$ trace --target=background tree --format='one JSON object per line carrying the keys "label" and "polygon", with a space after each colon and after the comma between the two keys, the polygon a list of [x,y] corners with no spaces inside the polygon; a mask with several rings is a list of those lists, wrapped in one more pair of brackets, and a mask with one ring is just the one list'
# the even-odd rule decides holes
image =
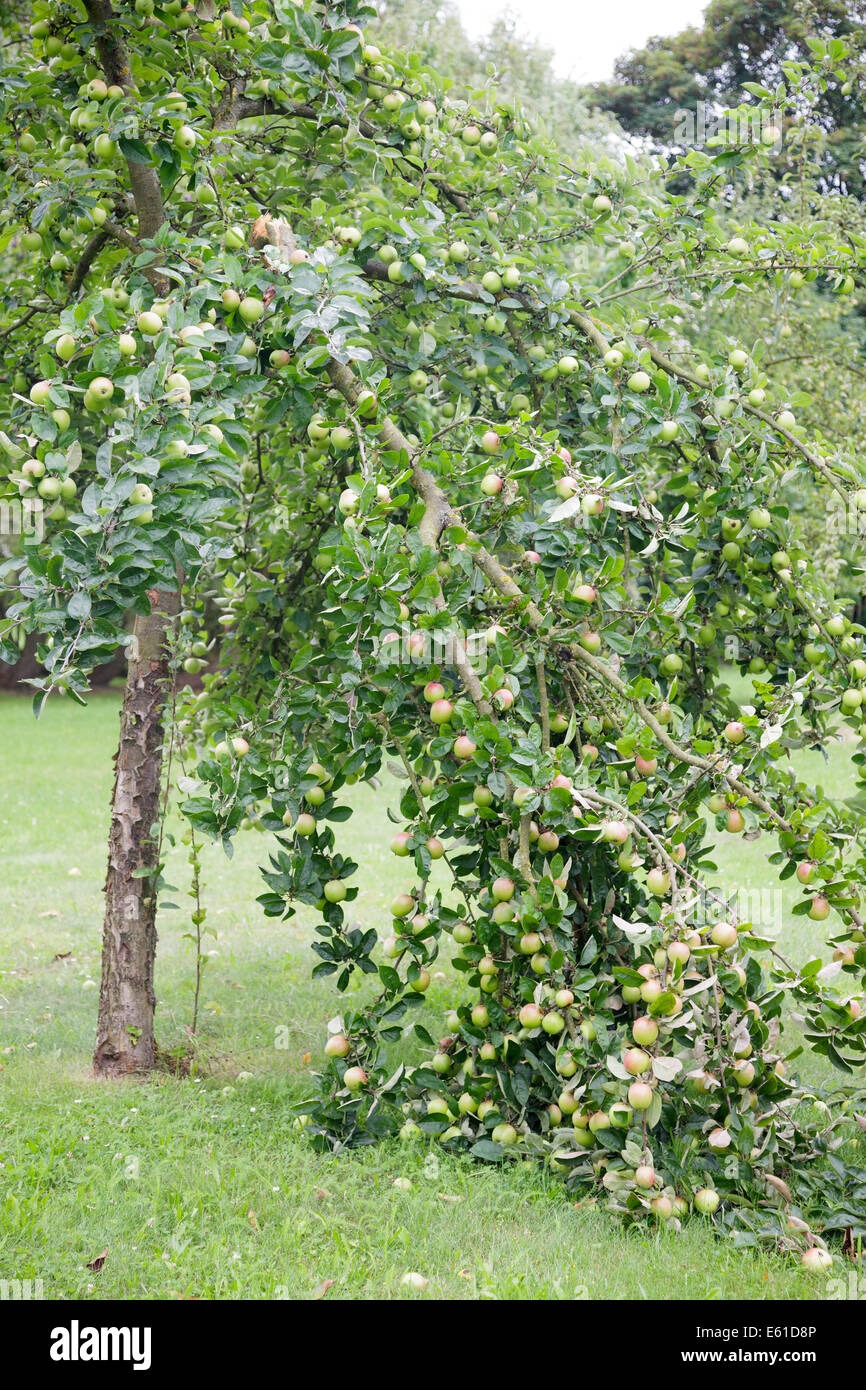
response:
{"label": "background tree", "polygon": [[[701,27],[690,27],[672,38],[655,38],[617,61],[612,82],[596,84],[590,91],[602,107],[616,115],[627,131],[646,137],[659,151],[683,147],[677,132],[679,110],[691,111],[704,102],[716,112],[738,105],[749,82],[772,88],[785,79],[785,65],[795,60],[811,64],[815,40],[844,43],[850,64],[854,54],[863,53],[864,7],[841,0],[799,3],[788,0],[710,0]],[[842,91],[845,82],[824,85],[817,96],[810,133],[825,183],[863,195],[863,169],[860,131],[863,123],[862,82],[854,79],[854,67],[849,67],[848,90]],[[777,163],[777,177],[785,176],[803,155],[795,148],[790,160]]]}

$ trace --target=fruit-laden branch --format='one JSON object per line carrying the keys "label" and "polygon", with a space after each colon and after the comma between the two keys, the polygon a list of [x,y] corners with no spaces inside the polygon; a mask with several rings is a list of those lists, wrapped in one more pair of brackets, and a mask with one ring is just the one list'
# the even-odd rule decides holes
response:
{"label": "fruit-laden branch", "polygon": [[[793,828],[766,800],[735,776],[711,760],[695,754],[675,743],[654,715],[641,700],[630,695],[626,685],[605,662],[587,652],[577,643],[568,648],[574,658],[585,665],[629,703],[645,724],[653,731],[660,743],[680,761],[715,776],[721,776],[731,788],[747,798],[781,830],[790,832]],[[536,605],[527,598],[496,557],[480,545],[471,549],[472,557],[477,565],[503,596],[520,602],[531,628],[537,631],[544,625],[543,615]]]}
{"label": "fruit-laden branch", "polygon": [[[94,41],[107,82],[121,88],[129,96],[136,98],[138,94],[131,71],[128,55],[118,33],[118,20],[110,0],[84,0],[87,15],[94,32]],[[159,179],[153,166],[126,159],[126,165],[138,220],[138,232],[142,240],[152,239],[166,220],[166,216]],[[159,295],[165,293],[168,287],[167,279],[145,266],[143,272]],[[105,227],[110,233],[129,246],[128,234],[113,223]]]}
{"label": "fruit-laden branch", "polygon": [[[820,475],[847,504],[848,494],[823,459],[788,429],[764,411],[744,399],[743,405],[746,412],[758,418],[804,458],[811,468]],[[602,357],[610,349],[610,343],[602,331],[589,316],[580,311],[572,309],[568,311],[570,322],[597,350]],[[652,344],[647,344],[651,359],[659,369],[678,380],[704,391],[707,385],[686,368],[680,367]],[[467,279],[445,284],[444,288],[449,297],[465,302],[489,305],[490,297],[479,283]],[[533,317],[545,314],[548,308],[532,296],[520,290],[509,290],[508,297],[518,301],[523,309]],[[374,257],[364,263],[361,269],[366,278],[390,284],[387,264]]]}
{"label": "fruit-laden branch", "polygon": [[[390,417],[385,417],[378,425],[378,432],[386,446],[397,453],[404,452],[412,467],[414,485],[426,507],[419,526],[419,533],[425,545],[437,550],[439,537],[451,517],[451,508],[433,476],[417,462],[418,452]],[[464,645],[456,634],[450,636],[451,657],[469,695],[479,712],[488,717],[493,717],[492,707],[470,662]],[[290,226],[285,220],[259,217],[253,227],[250,244],[259,249],[269,244],[290,252],[295,249],[297,244]],[[362,386],[349,367],[330,357],[326,371],[332,383],[352,408],[356,407]],[[438,582],[433,604],[439,612],[445,611],[446,603]]]}
{"label": "fruit-laden branch", "polygon": [[[724,779],[730,788],[745,797],[780,830],[790,832],[793,828],[761,795],[713,760],[701,757],[678,745],[641,700],[629,695],[627,686],[605,663],[576,644],[569,648],[573,655],[627,701],[664,747],[683,763]],[[379,424],[379,435],[392,450],[405,452],[412,465],[414,485],[426,505],[420,532],[426,543],[435,547],[442,530],[451,522],[458,522],[444,493],[432,475],[417,462],[418,452],[394,422],[387,416]],[[544,626],[544,617],[537,605],[527,598],[496,557],[486,550],[474,536],[470,536],[468,548],[474,562],[503,596],[519,602],[532,629],[539,633]],[[285,221],[262,217],[253,226],[253,245],[260,246],[270,243],[291,250],[297,246],[291,229]],[[454,663],[476,707],[489,714],[491,709],[476,675],[469,664],[465,650],[455,639]],[[327,370],[330,380],[352,407],[356,406],[362,387],[349,367],[330,359]],[[586,330],[600,348],[605,341],[599,330],[587,320]],[[440,589],[436,606],[441,612],[445,605]]]}
{"label": "fruit-laden branch", "polygon": [[[240,120],[268,115],[314,121],[320,129],[335,126],[348,130],[349,123],[346,117],[337,112],[324,113],[311,103],[301,102],[278,103],[266,98],[248,98],[242,93],[232,94],[231,87],[218,117],[218,125],[222,128],[237,124]],[[430,173],[403,151],[401,157],[416,171],[425,175],[457,210],[469,215],[473,211],[468,200],[444,178]],[[381,129],[362,116],[358,121],[358,130],[366,138],[394,149],[392,144],[381,140]]]}

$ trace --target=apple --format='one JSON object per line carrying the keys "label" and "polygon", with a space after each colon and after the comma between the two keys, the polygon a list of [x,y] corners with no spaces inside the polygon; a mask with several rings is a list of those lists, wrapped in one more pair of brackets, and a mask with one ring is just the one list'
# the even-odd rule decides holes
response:
{"label": "apple", "polygon": [[632,1035],[635,1041],[641,1048],[650,1045],[656,1041],[659,1030],[655,1020],[647,1016],[642,1016],[635,1020],[632,1026]]}
{"label": "apple", "polygon": [[350,1049],[350,1044],[347,1038],[341,1034],[331,1034],[325,1045],[325,1054],[330,1057],[343,1057],[347,1055]]}
{"label": "apple", "polygon": [[497,432],[491,429],[485,432],[482,437],[481,444],[482,449],[488,454],[492,455],[498,453],[501,448],[501,439]]}
{"label": "apple", "polygon": [[265,308],[262,300],[254,296],[247,296],[240,300],[238,307],[238,312],[243,322],[249,326],[259,321],[264,316]]}
{"label": "apple", "polygon": [[504,877],[497,877],[491,886],[491,893],[495,902],[504,902],[509,901],[513,898],[515,890],[515,884],[510,878]]}
{"label": "apple", "polygon": [[77,342],[73,335],[69,333],[65,333],[58,338],[55,343],[55,351],[57,355],[62,361],[67,362],[73,357],[77,348]]}
{"label": "apple", "polygon": [[830,904],[826,897],[819,895],[812,899],[808,915],[812,920],[819,921],[826,920],[830,912]]}
{"label": "apple", "polygon": [[802,1265],[811,1272],[826,1272],[832,1266],[833,1258],[829,1252],[821,1247],[813,1246],[802,1253],[801,1260]]}
{"label": "apple", "polygon": [[471,759],[476,751],[477,745],[466,735],[464,734],[457,737],[453,745],[453,754],[458,760],[463,761]]}
{"label": "apple", "polygon": [[635,393],[645,393],[651,388],[651,379],[647,372],[639,370],[630,375],[628,379],[628,388]]}
{"label": "apple", "polygon": [[490,1021],[488,1009],[483,1003],[478,1003],[473,1008],[471,1012],[471,1020],[474,1026],[480,1028],[484,1028],[488,1026]]}
{"label": "apple", "polygon": [[544,1032],[552,1036],[555,1036],[562,1032],[565,1026],[562,1016],[557,1011],[550,1011],[544,1015],[541,1026]]}
{"label": "apple", "polygon": [[153,311],[144,311],[137,316],[136,324],[139,331],[145,336],[155,337],[162,331],[163,325],[163,321],[160,315]]}
{"label": "apple", "polygon": [[656,1180],[656,1176],[652,1166],[645,1164],[641,1164],[635,1169],[634,1180],[636,1186],[647,1191],[655,1185]]}
{"label": "apple", "polygon": [[497,495],[501,491],[503,484],[503,480],[500,475],[493,473],[487,473],[482,479],[480,485],[480,489],[483,495],[490,497]]}
{"label": "apple", "polygon": [[751,1062],[746,1060],[737,1061],[737,1063],[733,1069],[733,1074],[736,1084],[742,1088],[746,1088],[751,1085],[754,1080],[756,1073],[755,1065]]}
{"label": "apple", "polygon": [[648,1110],[653,1101],[653,1090],[646,1082],[635,1081],[628,1088],[628,1103],[632,1110],[641,1111]]}
{"label": "apple", "polygon": [[576,585],[572,591],[572,597],[576,600],[583,603],[589,604],[595,601],[597,597],[597,589],[591,584],[582,583]]}
{"label": "apple", "polygon": [[139,483],[133,489],[129,498],[130,505],[149,505],[153,499],[153,494],[151,488],[147,485],[143,483]]}
{"label": "apple", "polygon": [[514,1144],[518,1141],[518,1134],[515,1128],[509,1123],[500,1123],[494,1127],[491,1137],[494,1142],[506,1146]]}
{"label": "apple", "polygon": [[720,1201],[719,1195],[715,1190],[708,1188],[702,1188],[696,1192],[693,1200],[695,1208],[702,1214],[712,1215],[718,1208]]}
{"label": "apple", "polygon": [[604,842],[623,845],[628,840],[630,833],[630,828],[626,822],[618,820],[608,820],[601,823],[601,838]]}
{"label": "apple", "polygon": [[736,808],[732,808],[728,814],[725,828],[730,833],[740,833],[745,827],[745,821],[741,812]]}
{"label": "apple", "polygon": [[671,885],[670,881],[670,877],[667,872],[656,866],[650,870],[647,876],[647,887],[654,896],[665,896],[670,890]]}
{"label": "apple", "polygon": [[658,761],[656,757],[646,758],[638,752],[635,759],[635,769],[641,778],[653,775],[657,771]]}
{"label": "apple", "polygon": [[739,744],[743,742],[746,736],[746,731],[744,725],[738,721],[732,721],[725,725],[724,734],[727,740],[734,744]]}
{"label": "apple", "polygon": [[342,880],[330,880],[324,884],[323,893],[326,901],[332,904],[339,903],[345,899],[347,890],[345,885]]}
{"label": "apple", "polygon": [[409,894],[404,892],[397,895],[391,900],[390,909],[392,915],[398,918],[406,918],[415,910],[415,899]]}
{"label": "apple", "polygon": [[671,442],[676,439],[679,433],[679,426],[677,421],[673,420],[665,420],[662,424],[660,432],[661,439],[665,442]]}
{"label": "apple", "polygon": [[810,883],[813,879],[816,867],[814,861],[803,861],[797,865],[796,873],[796,877],[801,884],[806,885]]}
{"label": "apple", "polygon": [[736,926],[727,922],[719,922],[714,925],[711,932],[711,939],[714,944],[725,950],[731,949],[738,941],[738,930]]}
{"label": "apple", "polygon": [[307,837],[315,833],[316,825],[315,819],[310,813],[302,812],[298,816],[295,828],[297,834],[303,837]]}
{"label": "apple", "polygon": [[425,993],[429,987],[431,981],[431,977],[429,971],[425,969],[421,969],[417,979],[411,982],[410,988],[417,993]]}
{"label": "apple", "polygon": [[651,1062],[650,1056],[640,1048],[630,1048],[623,1054],[623,1064],[626,1070],[630,1075],[639,1076],[649,1069]]}

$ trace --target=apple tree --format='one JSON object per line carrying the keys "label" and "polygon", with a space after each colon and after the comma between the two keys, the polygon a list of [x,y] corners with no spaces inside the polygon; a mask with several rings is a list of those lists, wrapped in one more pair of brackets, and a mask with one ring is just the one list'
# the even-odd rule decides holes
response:
{"label": "apple tree", "polygon": [[[662,171],[603,152],[567,163],[494,89],[469,103],[411,54],[378,51],[363,4],[86,3],[33,9],[32,44],[2,77],[10,156],[6,183],[12,331],[28,344],[26,380],[14,382],[4,434],[10,495],[45,503],[45,537],[21,541],[11,622],[45,634],[37,705],[53,691],[83,700],[90,669],[124,639],[124,614],[135,611],[111,829],[97,1069],[116,1074],[153,1065],[155,912],[160,882],[164,748],[181,759],[184,816],[228,848],[243,822],[274,834],[261,902],[270,916],[317,911],[316,973],[348,994],[326,1042],[320,1094],[305,1104],[306,1130],[330,1147],[425,1133],[491,1161],[513,1152],[542,1156],[576,1188],[600,1184],[629,1219],[722,1209],[724,1223],[781,1232],[765,1197],[809,1180],[804,1162],[848,1142],[850,1097],[844,1083],[832,1110],[799,1078],[783,1017],[848,1078],[863,1064],[862,802],[839,805],[799,778],[788,755],[845,734],[863,765],[864,638],[798,536],[787,498],[807,477],[815,505],[857,521],[866,499],[861,463],[832,437],[808,435],[747,342],[702,343],[695,294],[712,304],[810,275],[845,293],[858,277],[864,238],[844,196],[827,211],[754,226],[729,194],[736,176],[773,158],[765,142],[684,155],[691,193],[671,196]],[[397,777],[392,847],[407,871],[387,924],[352,919],[356,866],[339,848],[347,785],[383,772]],[[713,831],[765,841],[768,871],[803,888],[796,910],[815,923],[815,955],[801,966],[782,958],[765,922],[714,888]],[[438,1028],[424,1002],[449,937],[466,999]],[[222,629],[221,660],[200,695],[172,690],[171,671],[207,659],[213,610]],[[754,680],[753,702],[738,705],[727,682],[730,661]]]}

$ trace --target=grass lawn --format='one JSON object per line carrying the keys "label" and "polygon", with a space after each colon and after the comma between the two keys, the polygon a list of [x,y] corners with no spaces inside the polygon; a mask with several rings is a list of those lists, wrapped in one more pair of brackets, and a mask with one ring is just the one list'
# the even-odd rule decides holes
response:
{"label": "grass lawn", "polygon": [[[98,994],[104,861],[119,701],[107,692],[80,710],[54,700],[36,724],[27,698],[0,697],[0,838],[4,869],[0,919],[0,1279],[42,1279],[45,1298],[303,1298],[312,1297],[809,1299],[823,1296],[821,1279],[774,1255],[738,1251],[698,1219],[681,1231],[625,1232],[592,1204],[576,1208],[555,1181],[521,1163],[494,1170],[420,1146],[393,1143],[335,1158],[318,1156],[291,1124],[289,1105],[306,1093],[337,998],[328,982],[311,983],[311,918],[278,924],[264,918],[255,901],[266,840],[253,832],[238,836],[233,863],[211,846],[204,851],[205,903],[217,934],[204,984],[199,1068],[195,1079],[105,1084],[88,1074]],[[162,913],[157,971],[158,1037],[165,1048],[183,1041],[192,1006],[193,961],[184,909],[188,884],[184,850],[170,856],[168,876],[182,910]],[[354,816],[341,830],[345,847],[362,865],[357,919],[379,927],[387,920],[386,903],[402,885],[402,864],[389,853],[384,792],[353,787]],[[723,844],[719,861],[725,887],[777,886],[761,863],[764,843]],[[806,919],[785,919],[784,950],[800,960],[813,953],[821,929]],[[838,747],[824,775],[811,757],[808,772],[838,796],[851,785],[845,750]],[[458,982],[447,966],[428,994],[428,1018],[458,999]],[[401,1288],[400,1278],[412,1269],[431,1281],[424,1296]],[[95,1275],[86,1264],[107,1249],[104,1267]],[[396,1177],[410,1178],[410,1191],[394,1189]]]}

